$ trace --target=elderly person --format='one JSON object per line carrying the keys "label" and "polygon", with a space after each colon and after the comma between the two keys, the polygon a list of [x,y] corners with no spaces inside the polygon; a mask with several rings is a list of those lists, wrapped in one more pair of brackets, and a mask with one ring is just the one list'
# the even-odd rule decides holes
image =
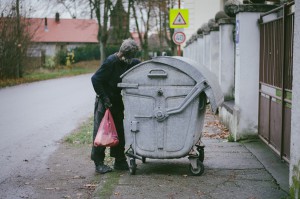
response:
{"label": "elderly person", "polygon": [[[96,98],[94,110],[94,121],[93,140],[95,139],[100,123],[104,115],[106,109],[109,108],[112,114],[115,124],[119,139],[119,143],[116,147],[111,147],[110,152],[110,156],[115,158],[114,169],[119,170],[128,170],[128,166],[124,152],[125,148],[125,143],[123,122],[124,114],[124,107],[121,94],[121,89],[117,87],[117,84],[121,82],[120,76],[126,71],[141,61],[133,58],[138,50],[138,47],[135,41],[131,39],[127,39],[123,41],[123,42],[118,52],[109,56],[91,78],[94,89],[97,95]],[[105,147],[99,146],[98,147],[92,146],[91,159],[94,161],[95,165],[96,172],[103,174],[112,171],[110,167],[104,164],[105,154]]]}

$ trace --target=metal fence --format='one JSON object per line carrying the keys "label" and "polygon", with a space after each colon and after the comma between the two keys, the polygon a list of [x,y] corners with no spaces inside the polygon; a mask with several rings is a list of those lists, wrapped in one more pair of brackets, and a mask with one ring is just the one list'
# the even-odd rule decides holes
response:
{"label": "metal fence", "polygon": [[290,155],[290,149],[291,113],[292,104],[291,100],[292,94],[293,48],[294,26],[294,2],[285,4],[269,12],[262,14],[259,21],[260,23],[260,63],[259,86],[259,115],[258,128],[260,138],[264,141],[284,160],[289,161]]}

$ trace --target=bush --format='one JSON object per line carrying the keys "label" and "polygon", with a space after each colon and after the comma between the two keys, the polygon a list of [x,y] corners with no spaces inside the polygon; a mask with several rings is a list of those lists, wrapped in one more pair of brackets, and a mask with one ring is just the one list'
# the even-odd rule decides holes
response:
{"label": "bush", "polygon": [[94,60],[99,60],[100,58],[100,49],[98,44],[90,44],[88,45],[83,46],[79,47],[76,47],[74,50],[74,56],[75,62],[85,61]]}
{"label": "bush", "polygon": [[105,52],[106,56],[108,56],[119,51],[120,46],[108,45],[110,46],[106,46]]}
{"label": "bush", "polygon": [[61,50],[57,52],[55,56],[55,61],[56,65],[65,65],[66,63],[67,52],[65,50]]}
{"label": "bush", "polygon": [[46,57],[46,58],[45,62],[44,67],[48,69],[54,69],[56,65],[55,62],[54,58],[52,57]]}

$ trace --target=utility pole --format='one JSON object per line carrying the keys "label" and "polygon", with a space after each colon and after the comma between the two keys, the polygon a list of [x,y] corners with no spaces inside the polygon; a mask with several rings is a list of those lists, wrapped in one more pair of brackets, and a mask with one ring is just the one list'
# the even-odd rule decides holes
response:
{"label": "utility pole", "polygon": [[[177,47],[178,50],[177,55],[180,56],[181,56],[181,48],[180,43]],[[182,8],[181,7],[181,2],[182,1],[178,0],[178,9]]]}

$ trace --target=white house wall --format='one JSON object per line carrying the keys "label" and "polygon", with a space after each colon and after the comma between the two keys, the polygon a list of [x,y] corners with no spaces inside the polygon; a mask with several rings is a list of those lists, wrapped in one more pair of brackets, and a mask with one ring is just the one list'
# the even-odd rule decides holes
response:
{"label": "white house wall", "polygon": [[300,86],[300,32],[300,1],[295,1],[295,17],[294,42],[293,65],[293,82],[292,105],[292,112],[291,131],[290,160],[290,184],[292,184],[293,169],[294,165],[297,165],[300,160],[300,125]]}
{"label": "white house wall", "polygon": [[27,54],[32,57],[41,57],[42,55],[42,51],[44,51],[46,56],[53,57],[55,56],[58,51],[63,49],[66,50],[71,50],[77,47],[83,46],[88,44],[77,43],[69,44],[51,43],[43,43],[39,44],[36,44],[32,45]]}

